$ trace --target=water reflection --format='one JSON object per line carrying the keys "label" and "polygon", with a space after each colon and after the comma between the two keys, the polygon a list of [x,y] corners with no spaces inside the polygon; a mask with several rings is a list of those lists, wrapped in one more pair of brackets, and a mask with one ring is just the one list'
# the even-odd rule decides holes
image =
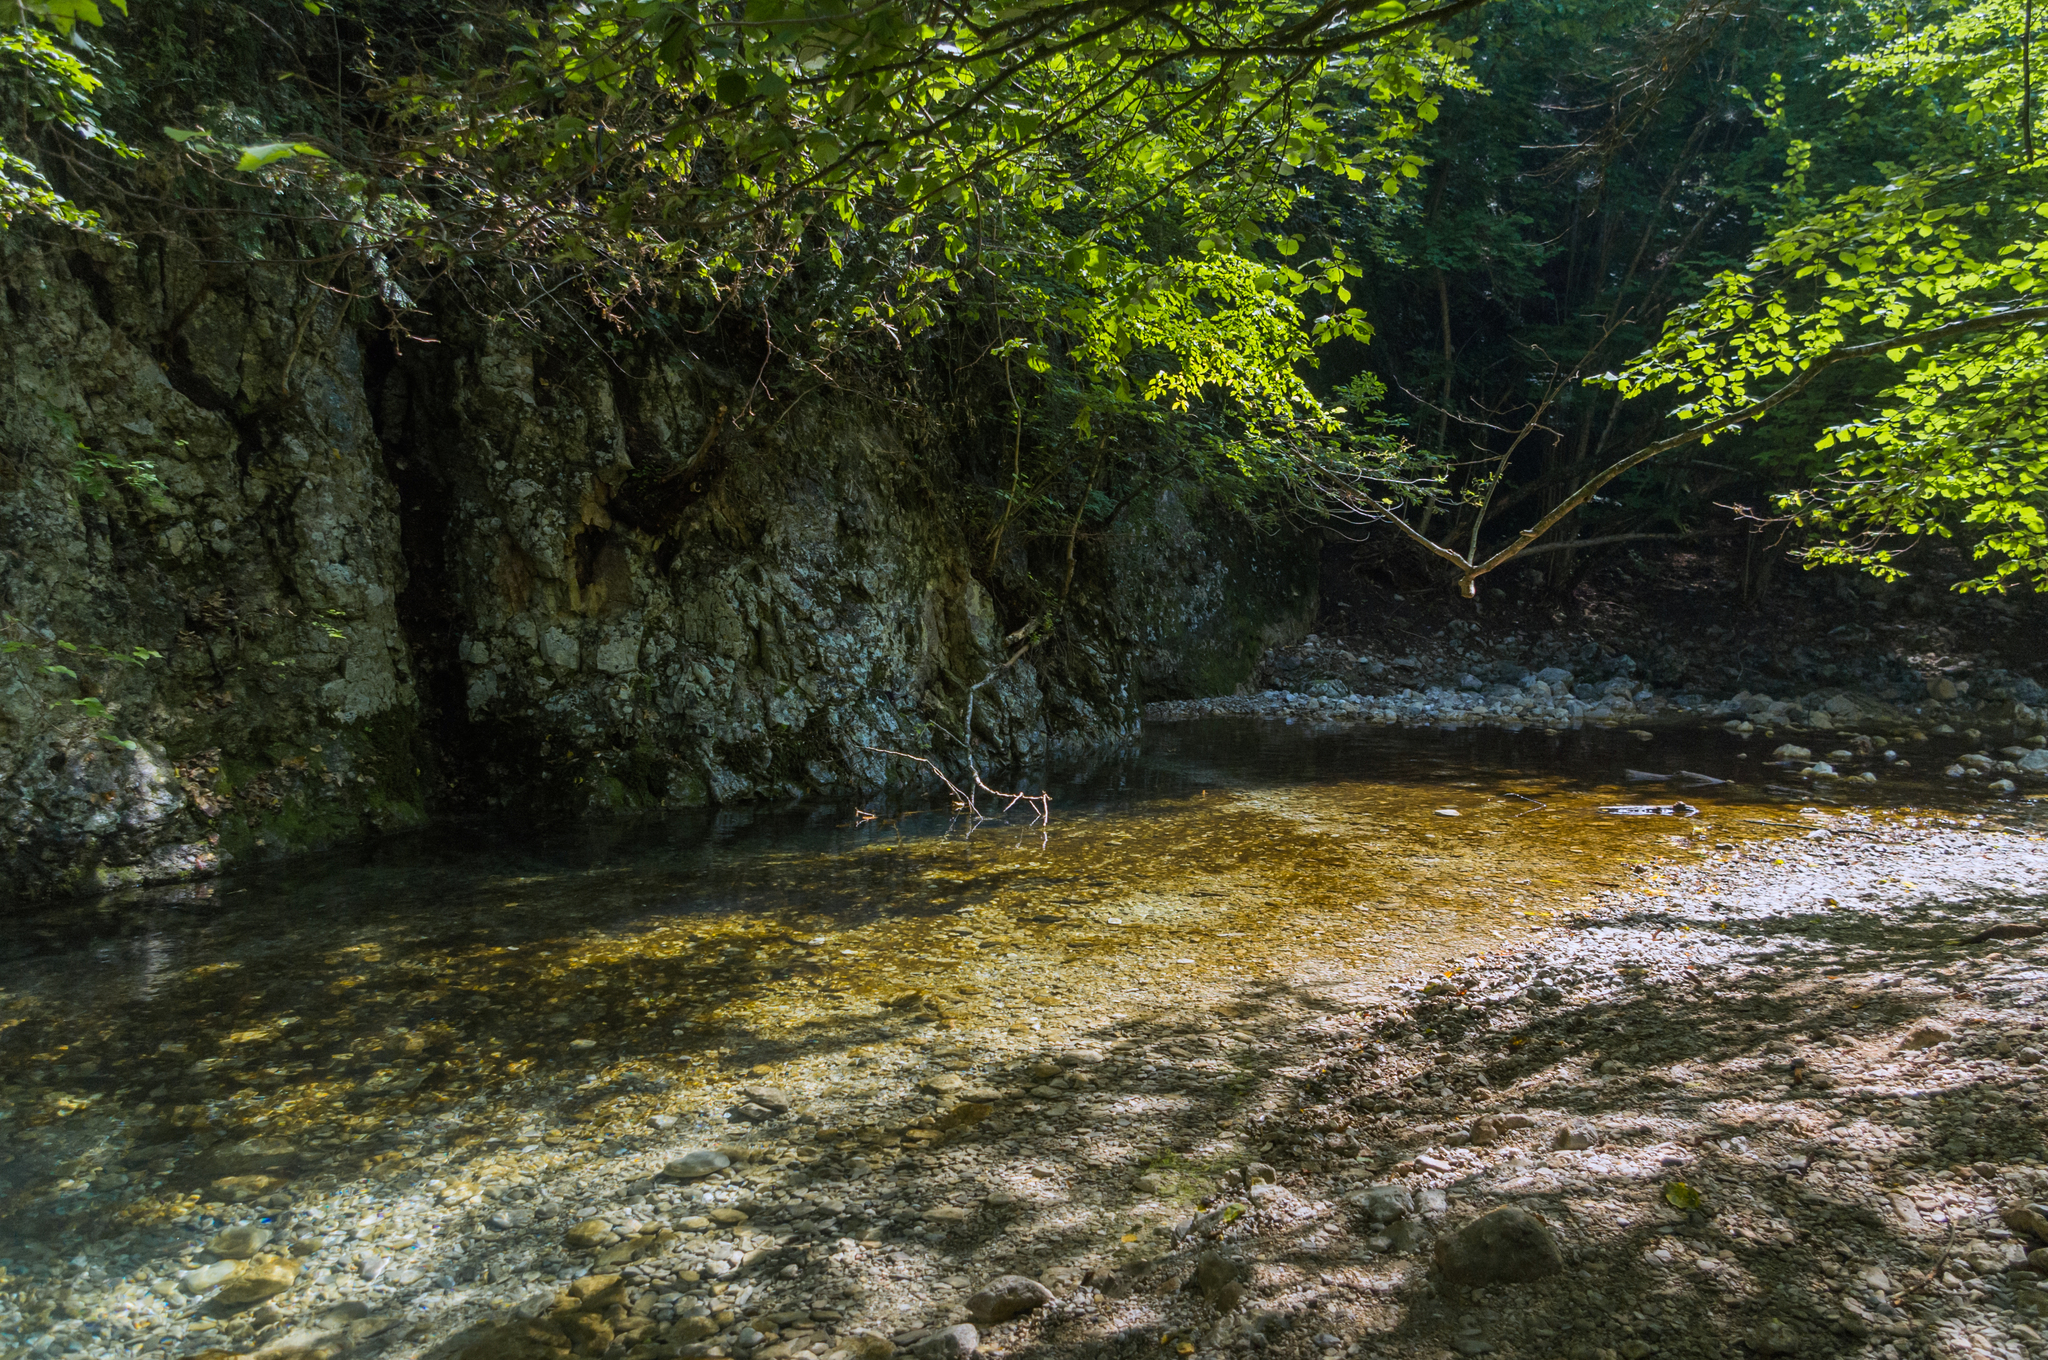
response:
{"label": "water reflection", "polygon": [[[613,1136],[722,1071],[763,1069],[873,1043],[913,1012],[937,1025],[1033,1033],[1152,1003],[1197,981],[1316,969],[1381,978],[1424,961],[1487,952],[1602,887],[1643,883],[1657,865],[1785,821],[1761,755],[1717,730],[1639,741],[1622,733],[1323,731],[1271,723],[1209,722],[1156,728],[1141,747],[1041,778],[1054,794],[1053,826],[964,825],[944,805],[871,805],[875,820],[857,820],[850,805],[509,829],[459,824],[349,852],[172,888],[125,893],[21,921],[0,958],[0,1068],[12,1155],[0,1163],[0,1232],[55,1233],[88,1207],[146,1221],[223,1192],[211,1146],[260,1134],[314,1150],[343,1147],[369,1130],[453,1120],[477,1139],[573,1118],[583,1136]],[[1733,782],[1685,794],[1704,811],[1695,819],[1600,817],[1598,805],[1674,796],[1623,782],[1628,767],[1698,770]],[[1923,799],[1945,791],[1890,780],[1829,798]]]}

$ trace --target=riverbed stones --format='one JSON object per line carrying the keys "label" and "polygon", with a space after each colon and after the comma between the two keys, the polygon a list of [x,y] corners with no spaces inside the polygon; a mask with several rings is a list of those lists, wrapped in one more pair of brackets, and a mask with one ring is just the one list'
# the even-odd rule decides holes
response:
{"label": "riverbed stones", "polygon": [[663,1174],[672,1179],[684,1180],[701,1178],[730,1167],[730,1159],[722,1153],[712,1149],[693,1149],[668,1162],[664,1168]]}
{"label": "riverbed stones", "polygon": [[1551,1147],[1556,1150],[1584,1150],[1596,1146],[1600,1140],[1599,1132],[1591,1125],[1583,1122],[1574,1122],[1558,1129],[1553,1136]]}
{"label": "riverbed stones", "polygon": [[890,1336],[872,1330],[860,1330],[847,1339],[847,1346],[855,1360],[889,1360],[896,1355],[898,1348]]}
{"label": "riverbed stones", "polygon": [[670,1339],[682,1345],[702,1341],[716,1334],[719,1329],[717,1323],[710,1317],[703,1314],[679,1318],[670,1330]]}
{"label": "riverbed stones", "polygon": [[963,1323],[938,1329],[915,1344],[913,1354],[920,1360],[965,1360],[979,1348],[979,1332],[972,1323]]}
{"label": "riverbed stones", "polygon": [[197,1295],[212,1289],[234,1276],[239,1268],[237,1262],[226,1260],[208,1264],[183,1273],[179,1278],[180,1287],[188,1294]]}
{"label": "riverbed stones", "polygon": [[256,1255],[272,1240],[273,1233],[271,1229],[258,1225],[243,1225],[222,1230],[207,1241],[206,1249],[227,1260],[246,1260]]}
{"label": "riverbed stones", "polygon": [[1509,1283],[1530,1283],[1561,1272],[1564,1263],[1551,1230],[1539,1217],[1518,1208],[1505,1207],[1490,1212],[1437,1240],[1434,1261],[1440,1273],[1452,1283],[1478,1286]]}
{"label": "riverbed stones", "polygon": [[1347,1199],[1362,1210],[1369,1221],[1376,1224],[1388,1222],[1413,1213],[1415,1207],[1412,1194],[1405,1185],[1383,1184],[1352,1193]]}
{"label": "riverbed stones", "polygon": [[215,1302],[232,1306],[239,1306],[261,1302],[286,1292],[296,1280],[300,1270],[300,1263],[293,1259],[275,1256],[258,1256],[245,1263],[233,1278],[224,1283],[215,1296]]}
{"label": "riverbed stones", "polygon": [[1252,1275],[1250,1266],[1236,1255],[1220,1250],[1208,1250],[1198,1257],[1192,1279],[1195,1287],[1218,1312],[1230,1312],[1242,1302]]}
{"label": "riverbed stones", "polygon": [[1899,1043],[1900,1051],[1917,1051],[1931,1048],[1937,1045],[1954,1041],[1957,1036],[1956,1031],[1947,1025],[1939,1022],[1925,1022],[1914,1027]]}
{"label": "riverbed stones", "polygon": [[925,1078],[921,1084],[921,1089],[931,1094],[948,1095],[961,1091],[967,1084],[966,1079],[957,1073],[951,1072],[941,1072]]}
{"label": "riverbed stones", "polygon": [[1054,1297],[1050,1290],[1037,1281],[1021,1275],[1009,1274],[994,1279],[970,1296],[966,1305],[973,1321],[982,1325],[990,1325],[1003,1322],[1052,1302]]}
{"label": "riverbed stones", "polygon": [[2025,1234],[2040,1242],[2048,1243],[2048,1205],[2017,1203],[2005,1206],[2000,1212],[2001,1221],[2012,1231]]}
{"label": "riverbed stones", "polygon": [[742,1088],[742,1095],[746,1102],[756,1106],[774,1115],[786,1114],[792,1107],[791,1097],[782,1089],[770,1086],[751,1085]]}
{"label": "riverbed stones", "polygon": [[610,1223],[602,1219],[592,1218],[577,1223],[564,1234],[564,1241],[569,1247],[580,1250],[594,1248],[603,1243],[613,1232]]}

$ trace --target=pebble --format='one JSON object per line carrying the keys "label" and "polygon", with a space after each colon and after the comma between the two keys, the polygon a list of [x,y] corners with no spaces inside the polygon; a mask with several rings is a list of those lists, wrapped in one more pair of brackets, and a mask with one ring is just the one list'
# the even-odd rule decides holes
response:
{"label": "pebble", "polygon": [[979,1333],[973,1324],[959,1324],[942,1328],[917,1343],[913,1352],[922,1360],[964,1360],[979,1348]]}
{"label": "pebble", "polygon": [[593,1218],[576,1223],[564,1236],[565,1243],[572,1248],[587,1249],[600,1245],[612,1232],[612,1225],[605,1220]]}
{"label": "pebble", "polygon": [[1916,1026],[1899,1044],[1900,1051],[1918,1051],[1956,1040],[1956,1031],[1944,1024],[1936,1022],[1928,1022]]}
{"label": "pebble", "polygon": [[199,1267],[183,1273],[178,1280],[186,1293],[196,1295],[212,1289],[234,1275],[239,1267],[232,1261],[222,1261]]}
{"label": "pebble", "polygon": [[1387,1184],[1374,1186],[1346,1197],[1349,1201],[1363,1209],[1368,1219],[1375,1224],[1386,1223],[1413,1213],[1416,1206],[1411,1192],[1404,1186]]}
{"label": "pebble", "polygon": [[274,1234],[271,1229],[257,1225],[245,1225],[222,1230],[207,1241],[205,1249],[226,1260],[245,1260],[257,1255],[272,1239]]}
{"label": "pebble", "polygon": [[1197,1259],[1193,1280],[1196,1287],[1219,1312],[1228,1312],[1242,1300],[1251,1273],[1249,1265],[1225,1251],[1211,1250],[1202,1253]]}
{"label": "pebble", "polygon": [[259,1256],[247,1262],[232,1279],[223,1284],[215,1296],[217,1302],[230,1305],[241,1305],[258,1302],[283,1293],[295,1283],[301,1264],[294,1259],[271,1256]]}

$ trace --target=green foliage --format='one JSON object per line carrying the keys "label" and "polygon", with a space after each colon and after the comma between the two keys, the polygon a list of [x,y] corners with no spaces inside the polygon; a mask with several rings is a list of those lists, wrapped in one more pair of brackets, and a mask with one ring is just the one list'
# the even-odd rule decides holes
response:
{"label": "green foliage", "polygon": [[[92,52],[79,23],[98,29],[105,21],[94,0],[0,0],[0,107],[7,108],[7,140],[0,140],[0,230],[21,219],[44,220],[111,240],[117,239],[93,209],[83,207],[57,191],[29,153],[25,135],[50,129],[99,146],[118,157],[133,159],[140,154],[103,126],[94,102],[103,82],[88,63]],[[117,11],[126,14],[126,0],[108,0]]]}
{"label": "green foliage", "polygon": [[[1421,164],[1403,145],[1463,83],[1455,52],[1427,36],[1436,14],[1386,0],[1325,5],[1084,0],[1062,5],[960,4],[938,13],[896,2],[849,8],[820,0],[762,0],[719,11],[669,0],[598,0],[472,25],[451,62],[389,77],[379,97],[403,135],[399,151],[375,162],[379,193],[414,205],[388,228],[411,256],[437,266],[487,253],[574,271],[603,308],[618,313],[638,297],[679,295],[703,310],[774,305],[779,332],[795,331],[813,362],[828,364],[877,339],[892,346],[943,326],[993,329],[1043,374],[1057,349],[1110,390],[1179,408],[1222,397],[1258,421],[1316,420],[1317,405],[1297,374],[1314,342],[1369,333],[1346,282],[1358,272],[1338,251],[1295,263],[1303,242],[1277,229],[1305,194],[1307,170],[1391,192]],[[295,164],[311,183],[336,183],[349,167]]]}
{"label": "green foliage", "polygon": [[[33,673],[51,679],[60,679],[88,685],[75,666],[85,664],[140,667],[161,658],[161,652],[141,646],[113,648],[94,643],[80,644],[31,628],[13,614],[0,613],[0,657],[16,658],[29,664]],[[71,709],[86,719],[95,736],[131,750],[136,748],[135,741],[112,734],[107,725],[111,715],[102,698],[90,691],[82,695],[55,699],[48,705],[52,709]]]}
{"label": "green foliage", "polygon": [[1902,574],[1900,538],[1947,536],[1968,525],[1985,572],[1965,587],[2048,586],[2048,420],[2039,397],[2048,374],[2048,200],[2048,164],[2029,159],[2031,95],[2009,68],[2025,32],[2021,6],[1993,0],[1915,27],[1902,20],[1880,30],[1880,45],[1839,63],[1854,76],[1849,97],[1876,101],[1930,89],[1943,98],[1949,124],[1933,145],[1972,158],[1894,169],[1882,183],[1850,190],[1794,219],[1671,321],[1660,343],[1621,376],[1626,391],[1674,390],[1691,398],[1673,413],[1713,434],[1747,425],[1804,391],[1826,370],[1853,363],[1879,375],[1862,410],[1831,422],[1814,444],[1836,462],[1819,487],[1783,496],[1783,509],[1824,536],[1810,560],[1858,564],[1887,578]]}
{"label": "green foliage", "polygon": [[139,492],[153,509],[160,509],[168,502],[153,461],[126,458],[97,451],[80,438],[76,421],[66,413],[53,407],[45,406],[45,413],[77,455],[71,465],[71,475],[87,498],[94,501],[102,501],[120,485]]}

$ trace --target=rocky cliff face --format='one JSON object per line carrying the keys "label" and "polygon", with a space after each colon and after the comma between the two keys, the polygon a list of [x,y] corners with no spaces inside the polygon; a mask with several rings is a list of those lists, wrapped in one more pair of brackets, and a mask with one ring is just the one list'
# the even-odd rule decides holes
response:
{"label": "rocky cliff face", "polygon": [[[953,752],[967,687],[988,675],[1035,601],[1029,547],[1009,544],[993,563],[964,537],[964,465],[934,421],[822,394],[780,397],[673,350],[541,338],[511,323],[444,317],[434,343],[397,344],[351,323],[338,298],[274,270],[218,267],[177,246],[54,254],[15,245],[4,262],[0,344],[12,395],[0,416],[0,740],[7,893],[18,900],[203,872],[238,859],[323,845],[475,807],[584,812],[867,791],[905,772],[869,747]],[[1248,677],[1261,649],[1305,632],[1315,600],[1313,547],[1234,527],[1187,488],[1169,488],[1123,516],[1108,541],[1088,544],[1057,635],[978,691],[974,729],[985,759],[1013,761],[1132,734],[1144,700],[1228,690]]]}

